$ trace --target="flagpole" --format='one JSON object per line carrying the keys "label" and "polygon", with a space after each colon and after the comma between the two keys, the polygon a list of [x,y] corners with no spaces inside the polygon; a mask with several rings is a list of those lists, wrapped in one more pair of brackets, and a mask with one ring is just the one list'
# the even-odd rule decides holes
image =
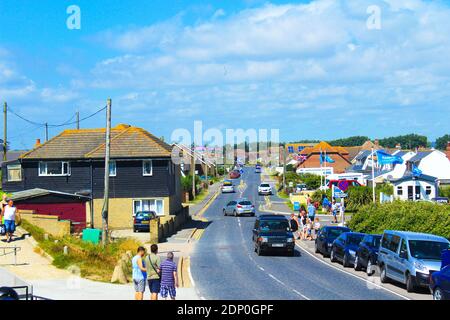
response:
{"label": "flagpole", "polygon": [[373,202],[375,205],[376,201],[375,187],[374,172],[374,164],[375,166],[374,159],[374,148],[372,147],[371,151],[372,151],[371,155],[372,161],[372,186]]}
{"label": "flagpole", "polygon": [[323,186],[322,179],[323,181],[322,177],[323,173],[322,166],[322,150],[320,147],[320,154],[319,158],[320,166],[320,180],[321,190]]}

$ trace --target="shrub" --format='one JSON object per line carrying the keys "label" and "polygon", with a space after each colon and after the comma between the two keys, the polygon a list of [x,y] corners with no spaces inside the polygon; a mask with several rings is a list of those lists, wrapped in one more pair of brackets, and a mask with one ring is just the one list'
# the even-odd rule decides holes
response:
{"label": "shrub", "polygon": [[391,229],[396,230],[419,232],[429,233],[439,235],[450,239],[450,206],[424,202],[410,202],[394,201],[393,203],[375,204],[370,204],[362,207],[354,214],[349,222],[349,227],[355,231],[367,233],[381,233],[385,230]]}
{"label": "shrub", "polygon": [[346,199],[345,205],[347,210],[350,211],[356,211],[361,207],[370,203],[373,202],[373,198],[372,189],[368,187],[362,186],[356,186],[348,189],[347,193],[348,197]]}

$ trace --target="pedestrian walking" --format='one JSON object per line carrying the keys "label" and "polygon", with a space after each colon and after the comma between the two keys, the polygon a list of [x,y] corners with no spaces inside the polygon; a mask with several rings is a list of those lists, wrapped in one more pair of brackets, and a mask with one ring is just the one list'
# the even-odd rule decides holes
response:
{"label": "pedestrian walking", "polygon": [[132,258],[132,277],[135,290],[135,300],[143,300],[143,296],[145,291],[146,284],[146,280],[145,275],[146,271],[143,260],[146,251],[144,247],[140,246],[137,250],[137,254]]}
{"label": "pedestrian walking", "polygon": [[307,205],[308,207],[311,203],[311,199],[309,194],[307,194],[306,203],[307,201]]}
{"label": "pedestrian walking", "polygon": [[160,270],[161,260],[158,254],[158,247],[156,244],[152,244],[150,248],[150,254],[146,256],[145,260],[145,264],[147,272],[147,276],[148,286],[151,294],[150,299],[153,300],[158,300],[158,295],[160,292],[161,285],[160,280]]}
{"label": "pedestrian walking", "polygon": [[318,217],[316,217],[314,222],[313,224],[313,228],[314,234],[313,239],[316,239],[317,237],[317,235],[321,227],[321,225],[320,221]]}
{"label": "pedestrian walking", "polygon": [[291,230],[293,233],[295,239],[298,239],[299,235],[298,234],[299,224],[297,219],[295,215],[296,214],[291,214],[290,222],[290,226]]}
{"label": "pedestrian walking", "polygon": [[13,235],[15,231],[15,227],[16,215],[18,215],[18,213],[17,209],[14,205],[13,200],[9,200],[7,205],[2,209],[2,215],[4,222],[4,226],[7,238],[6,240],[9,244],[13,239]]}
{"label": "pedestrian walking", "polygon": [[337,223],[337,216],[338,206],[335,199],[333,199],[331,207],[331,210],[333,217],[334,220],[333,223]]}
{"label": "pedestrian walking", "polygon": [[310,204],[309,203],[308,210],[308,218],[312,221],[314,221],[316,213],[316,207],[314,205]]}
{"label": "pedestrian walking", "polygon": [[173,260],[174,256],[173,252],[169,252],[165,261],[161,263],[160,267],[161,273],[161,289],[160,293],[162,298],[167,299],[169,294],[172,300],[176,300],[176,289],[178,286],[177,267]]}
{"label": "pedestrian walking", "polygon": [[330,206],[330,202],[327,196],[325,194],[322,201],[322,211],[325,213],[329,211]]}

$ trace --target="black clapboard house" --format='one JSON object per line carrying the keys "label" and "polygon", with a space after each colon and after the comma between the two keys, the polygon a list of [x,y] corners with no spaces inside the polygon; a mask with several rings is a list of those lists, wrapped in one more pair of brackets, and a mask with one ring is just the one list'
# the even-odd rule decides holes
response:
{"label": "black clapboard house", "polygon": [[[133,216],[137,211],[153,210],[160,216],[176,214],[182,209],[181,200],[180,167],[171,161],[172,147],[143,129],[127,125],[119,125],[111,129],[111,161],[109,171],[110,179],[109,200],[109,222],[111,228],[131,228],[133,221]],[[101,212],[103,203],[104,183],[105,129],[82,129],[78,130],[66,130],[45,143],[36,145],[34,149],[20,156],[18,160],[2,164],[2,186],[4,191],[12,193],[20,191],[36,189],[53,191],[68,194],[88,196],[90,200],[86,206],[86,219],[89,226],[92,215],[94,219],[94,226],[101,226]]]}

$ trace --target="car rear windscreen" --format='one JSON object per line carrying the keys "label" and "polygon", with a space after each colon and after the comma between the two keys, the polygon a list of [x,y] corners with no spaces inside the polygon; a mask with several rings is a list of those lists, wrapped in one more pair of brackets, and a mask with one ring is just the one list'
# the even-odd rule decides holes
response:
{"label": "car rear windscreen", "polygon": [[242,201],[238,203],[241,205],[245,205],[246,206],[251,205],[253,204],[249,201]]}
{"label": "car rear windscreen", "polygon": [[266,187],[270,187],[270,185],[268,184],[261,184],[260,186],[265,188]]}
{"label": "car rear windscreen", "polygon": [[332,238],[336,238],[340,236],[341,234],[345,232],[349,232],[351,230],[341,229],[335,229],[333,228],[328,230],[328,237]]}
{"label": "car rear windscreen", "polygon": [[263,231],[288,231],[291,229],[287,220],[262,220],[260,223],[260,229]]}

